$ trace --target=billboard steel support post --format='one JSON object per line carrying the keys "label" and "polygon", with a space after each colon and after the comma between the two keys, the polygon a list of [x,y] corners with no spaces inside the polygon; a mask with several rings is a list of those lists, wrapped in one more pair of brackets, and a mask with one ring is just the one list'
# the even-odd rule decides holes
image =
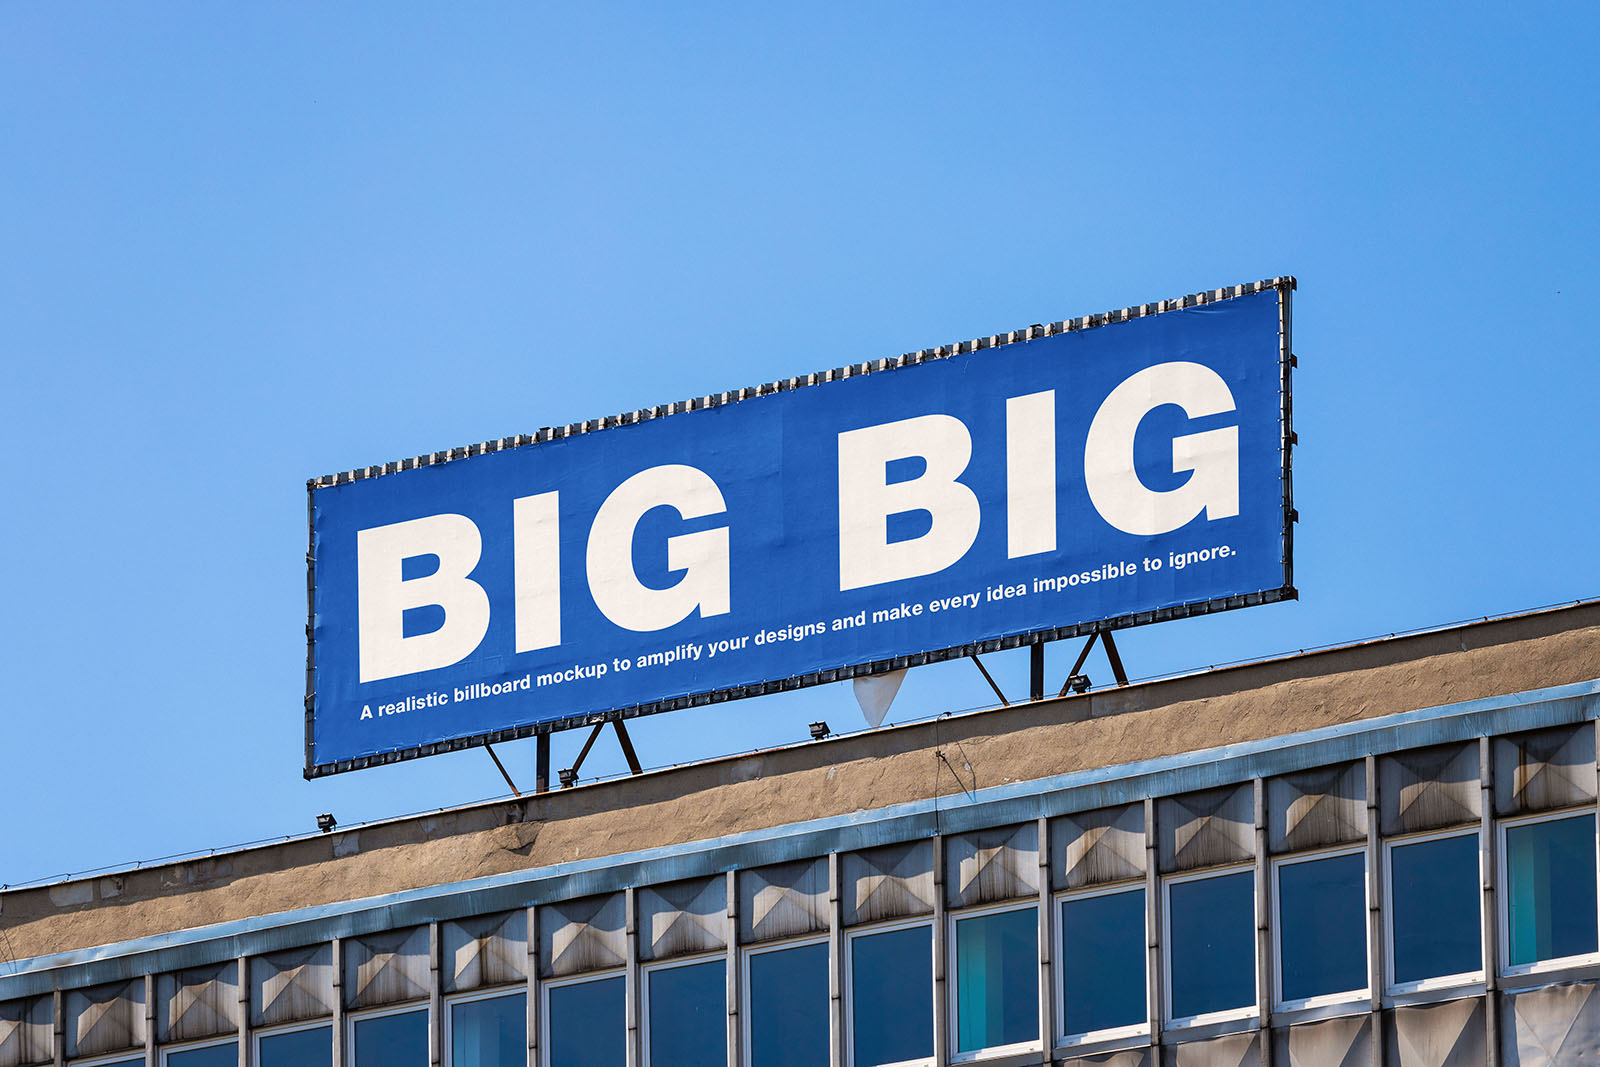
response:
{"label": "billboard steel support post", "polygon": [[1030,671],[1029,700],[1038,701],[1045,699],[1045,647],[1043,641],[1030,645]]}
{"label": "billboard steel support post", "polygon": [[973,654],[971,658],[1000,701],[1003,706],[1009,707],[1009,701],[1001,690],[977,655]]}
{"label": "billboard steel support post", "polygon": [[547,732],[536,734],[536,793],[545,793],[549,791],[551,734]]}

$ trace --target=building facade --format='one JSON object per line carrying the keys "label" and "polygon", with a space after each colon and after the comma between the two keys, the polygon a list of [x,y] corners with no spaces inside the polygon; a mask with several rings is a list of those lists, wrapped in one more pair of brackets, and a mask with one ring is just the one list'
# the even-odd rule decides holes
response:
{"label": "building facade", "polygon": [[1580,605],[902,726],[169,864],[0,893],[0,1066],[330,1067],[993,1064],[1450,1067],[1600,1063],[1600,893],[1597,889],[1596,734],[1600,710],[1600,603]]}

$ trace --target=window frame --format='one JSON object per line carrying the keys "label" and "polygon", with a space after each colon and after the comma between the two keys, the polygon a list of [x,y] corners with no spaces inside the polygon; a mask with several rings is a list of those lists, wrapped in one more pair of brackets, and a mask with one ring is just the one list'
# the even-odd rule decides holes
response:
{"label": "window frame", "polygon": [[[344,1017],[344,1032],[343,1037],[345,1057],[343,1067],[357,1067],[356,1050],[356,1034],[357,1024],[366,1020],[407,1013],[421,1011],[431,1026],[433,1022],[431,1018],[431,1000],[411,1000],[400,1004],[346,1013]],[[431,1051],[425,1048],[424,1053],[431,1056]]]}
{"label": "window frame", "polygon": [[[1543,822],[1583,817],[1589,818],[1595,833],[1596,882],[1600,887],[1600,814],[1594,806],[1582,806],[1498,820],[1495,830],[1497,887],[1496,891],[1498,968],[1500,978],[1511,978],[1566,970],[1600,963],[1600,939],[1597,939],[1597,949],[1588,953],[1519,965],[1510,965],[1510,947],[1509,892],[1507,832],[1511,829]],[[1596,893],[1596,923],[1600,925],[1600,893]]]}
{"label": "window frame", "polygon": [[854,1061],[854,989],[853,946],[856,939],[900,930],[924,927],[929,930],[930,952],[930,983],[927,991],[933,1035],[934,1053],[927,1057],[877,1065],[871,1067],[934,1067],[937,1056],[937,1006],[934,987],[937,968],[938,939],[935,935],[935,915],[923,915],[918,917],[851,928],[844,930],[843,948],[844,1000],[844,1067],[862,1067]]}
{"label": "window frame", "polygon": [[[1248,1006],[1188,1016],[1174,1016],[1173,1011],[1172,984],[1171,887],[1185,883],[1246,873],[1251,876],[1252,908],[1260,888],[1256,865],[1254,861],[1167,875],[1161,878],[1161,926],[1163,1001],[1163,1028],[1169,1030],[1187,1029],[1214,1024],[1259,1019],[1262,1009],[1259,999],[1260,991],[1260,954],[1258,945],[1253,945],[1251,970],[1252,1003]],[[1256,923],[1252,922],[1252,942],[1257,939]]]}
{"label": "window frame", "polygon": [[[727,1013],[727,954],[726,949],[708,953],[704,952],[640,964],[639,969],[639,1017],[638,1022],[640,1038],[639,1061],[640,1067],[662,1067],[662,1065],[652,1065],[650,1035],[650,975],[663,971],[719,961],[725,966],[722,994],[724,1021]],[[726,1067],[737,1067],[736,1051],[729,1047],[726,1020],[723,1024],[724,1055]]]}
{"label": "window frame", "polygon": [[[1371,995],[1372,926],[1369,915],[1372,896],[1372,873],[1365,842],[1275,857],[1271,861],[1268,923],[1271,934],[1273,991],[1273,1012],[1294,1012],[1310,1009],[1370,1003]],[[1283,867],[1337,858],[1358,855],[1362,860],[1362,937],[1365,948],[1363,973],[1365,977],[1364,984],[1359,988],[1292,1000],[1283,999],[1283,973],[1282,958],[1283,926],[1281,914],[1282,901],[1279,874]]]}
{"label": "window frame", "polygon": [[136,1064],[142,1067],[148,1063],[146,1051],[142,1048],[122,1052],[78,1059],[66,1059],[62,1061],[70,1067],[122,1067],[129,1064]]}
{"label": "window frame", "polygon": [[329,1043],[330,1059],[337,1036],[332,1017],[328,1016],[315,1021],[281,1024],[256,1030],[252,1028],[250,1034],[251,1064],[259,1067],[261,1060],[261,1051],[260,1044],[263,1039],[304,1031],[308,1031],[325,1027],[329,1029]]}
{"label": "window frame", "polygon": [[947,1059],[950,1064],[967,1063],[1044,1051],[1045,1019],[1038,1019],[1038,1032],[1032,1040],[963,1052],[958,1049],[959,1019],[959,995],[957,925],[960,921],[992,915],[1030,910],[1035,912],[1034,1002],[1036,1013],[1041,1007],[1037,975],[1040,969],[1039,952],[1039,901],[1036,896],[1021,900],[1016,900],[946,912],[947,986],[947,1028],[948,1040]]}
{"label": "window frame", "polygon": [[[524,1031],[526,1036],[527,985],[525,981],[497,985],[441,997],[441,1062],[447,1067],[454,1067],[453,1054],[453,1005],[520,995],[524,997]],[[523,1061],[526,1067],[528,1059],[525,1047]]]}
{"label": "window frame", "polygon": [[[1482,828],[1478,825],[1406,835],[1382,839],[1383,889],[1382,907],[1384,947],[1384,996],[1389,997],[1404,996],[1460,987],[1467,987],[1485,983],[1484,950],[1487,940],[1483,927],[1482,886],[1484,873]],[[1480,961],[1477,970],[1400,983],[1396,982],[1394,945],[1395,929],[1392,853],[1394,848],[1459,837],[1474,839],[1478,857],[1476,890],[1480,899],[1478,910]]]}
{"label": "window frame", "polygon": [[157,1051],[156,1062],[158,1067],[168,1067],[168,1059],[171,1054],[178,1054],[231,1044],[235,1046],[236,1054],[239,1041],[237,1031],[226,1035],[162,1046]]}
{"label": "window frame", "polygon": [[538,1067],[550,1067],[552,1051],[550,1033],[551,1012],[549,1006],[549,993],[553,989],[616,978],[623,980],[623,1019],[624,1047],[626,1051],[627,1015],[627,982],[628,972],[626,966],[548,979],[539,979],[538,984],[539,1010],[539,1034]]}
{"label": "window frame", "polygon": [[1144,940],[1141,950],[1146,1010],[1144,1021],[1138,1024],[1072,1034],[1065,1034],[1065,983],[1059,970],[1053,975],[1054,1025],[1054,1048],[1067,1048],[1148,1035],[1150,1031],[1149,901],[1146,880],[1138,878],[1081,890],[1060,892],[1052,895],[1052,945],[1055,950],[1057,963],[1064,968],[1066,956],[1065,929],[1061,919],[1062,905],[1070,901],[1126,893],[1141,892],[1146,894],[1143,909]]}
{"label": "window frame", "polygon": [[[830,946],[830,936],[825,932],[820,935],[809,935],[802,937],[779,940],[740,947],[739,958],[741,1053],[741,1062],[749,1060],[753,1045],[750,966],[750,957],[774,952],[818,945]],[[828,1021],[830,1049],[836,1040],[831,1009]],[[829,955],[830,974],[834,964],[830,950]]]}

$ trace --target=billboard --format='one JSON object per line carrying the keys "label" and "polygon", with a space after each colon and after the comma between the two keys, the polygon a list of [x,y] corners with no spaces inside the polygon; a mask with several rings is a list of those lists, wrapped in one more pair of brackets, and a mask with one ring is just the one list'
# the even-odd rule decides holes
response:
{"label": "billboard", "polygon": [[786,689],[1018,645],[1292,597],[1289,277],[1066,321],[310,481],[307,777],[633,715]]}

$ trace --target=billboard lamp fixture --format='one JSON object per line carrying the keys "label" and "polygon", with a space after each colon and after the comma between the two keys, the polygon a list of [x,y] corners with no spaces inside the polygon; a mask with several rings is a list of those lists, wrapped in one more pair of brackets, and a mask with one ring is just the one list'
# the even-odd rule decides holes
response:
{"label": "billboard lamp fixture", "polygon": [[318,828],[323,834],[330,833],[337,825],[337,821],[332,813],[325,813],[317,815],[316,819]]}
{"label": "billboard lamp fixture", "polygon": [[1068,680],[1068,685],[1072,692],[1076,694],[1081,694],[1085,692],[1090,688],[1091,682],[1090,678],[1085,674],[1072,674]]}
{"label": "billboard lamp fixture", "polygon": [[578,777],[578,770],[574,767],[558,769],[558,774],[562,788],[569,788],[575,785]]}
{"label": "billboard lamp fixture", "polygon": [[817,721],[809,724],[809,731],[810,735],[813,740],[821,740],[827,737],[829,733],[829,727],[826,721]]}

